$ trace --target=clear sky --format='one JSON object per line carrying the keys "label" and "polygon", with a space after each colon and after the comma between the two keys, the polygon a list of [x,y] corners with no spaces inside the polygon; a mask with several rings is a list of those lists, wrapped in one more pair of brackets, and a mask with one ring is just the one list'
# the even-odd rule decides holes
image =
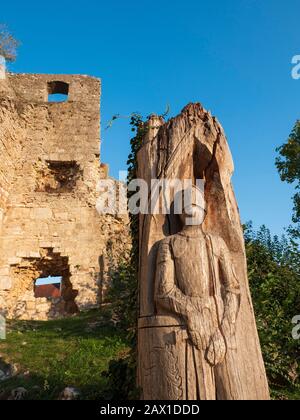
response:
{"label": "clear sky", "polygon": [[61,283],[62,279],[62,277],[52,277],[50,276],[46,278],[40,278],[36,280],[35,284],[36,286],[52,284],[59,283]]}
{"label": "clear sky", "polygon": [[170,103],[172,116],[178,113],[188,102],[199,101],[219,119],[226,131],[235,161],[236,170],[233,180],[243,222],[252,219],[256,227],[264,223],[275,233],[281,233],[290,222],[292,207],[292,188],[281,182],[274,166],[275,148],[286,140],[295,122],[300,116],[300,82],[291,78],[292,57],[300,53],[300,35],[299,28],[300,0],[185,0],[149,0],[107,1],[99,0],[75,1],[65,0],[45,2],[35,0],[2,2],[0,22],[5,22],[22,42],[18,60],[11,68],[15,72],[88,74],[103,78],[102,113],[102,161],[110,163],[111,175],[117,176],[119,170],[126,169],[130,133],[127,120],[117,122],[109,131],[103,129],[114,114],[128,115],[135,110],[147,115],[153,112],[162,113]]}

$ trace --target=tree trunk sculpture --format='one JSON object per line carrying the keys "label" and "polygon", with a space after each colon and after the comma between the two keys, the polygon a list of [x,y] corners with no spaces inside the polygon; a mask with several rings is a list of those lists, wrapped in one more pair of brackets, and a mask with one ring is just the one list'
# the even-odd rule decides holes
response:
{"label": "tree trunk sculpture", "polygon": [[205,184],[204,194],[207,214],[203,223],[196,226],[185,225],[186,215],[176,216],[173,211],[169,215],[157,214],[140,215],[139,319],[138,342],[138,381],[144,400],[269,400],[269,390],[257,332],[247,277],[247,269],[243,233],[238,209],[231,183],[233,164],[227,141],[220,123],[198,104],[190,104],[175,118],[166,123],[159,117],[151,117],[143,145],[138,154],[138,177],[144,179],[150,188],[152,179],[183,180],[190,179],[194,185],[200,178]]}

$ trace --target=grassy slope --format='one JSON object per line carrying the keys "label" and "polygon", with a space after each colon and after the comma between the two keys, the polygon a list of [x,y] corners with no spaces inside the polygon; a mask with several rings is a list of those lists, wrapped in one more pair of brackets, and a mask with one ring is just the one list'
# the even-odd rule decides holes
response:
{"label": "grassy slope", "polygon": [[[63,320],[44,322],[10,321],[8,325],[7,341],[0,341],[0,357],[7,361],[17,364],[20,368],[21,374],[9,380],[0,383],[0,393],[22,386],[29,390],[29,399],[57,399],[61,391],[68,386],[74,386],[81,390],[83,399],[101,399],[106,398],[106,378],[100,374],[107,369],[110,360],[124,354],[128,351],[128,345],[124,331],[117,328],[109,321],[110,317],[109,311],[93,311]],[[282,389],[273,390],[272,395],[273,399],[281,399],[300,400],[300,389]],[[38,385],[39,389],[33,388]]]}
{"label": "grassy slope", "polygon": [[[12,321],[8,323],[7,341],[0,341],[0,355],[6,360],[19,365],[22,374],[10,380],[0,383],[0,392],[7,391],[23,385],[30,392],[30,396],[35,399],[56,399],[62,390],[68,386],[79,387],[85,399],[92,399],[103,398],[105,395],[106,379],[100,374],[107,369],[109,361],[128,350],[125,334],[109,322],[110,314],[97,311],[92,311],[79,316],[57,321],[41,322]],[[38,386],[39,390],[32,388]]]}

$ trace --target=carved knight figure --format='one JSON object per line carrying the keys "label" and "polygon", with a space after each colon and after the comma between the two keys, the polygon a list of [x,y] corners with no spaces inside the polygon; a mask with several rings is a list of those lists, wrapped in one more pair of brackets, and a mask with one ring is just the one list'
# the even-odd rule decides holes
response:
{"label": "carved knight figure", "polygon": [[[240,286],[226,245],[222,239],[205,234],[202,228],[206,210],[203,206],[198,204],[204,201],[195,199],[184,207],[180,218],[184,228],[177,234],[162,240],[158,250],[155,289],[155,299],[157,314],[162,315],[176,315],[182,318],[187,330],[185,351],[186,351],[187,368],[185,381],[188,385],[186,398],[190,400],[201,400],[230,399],[230,391],[227,387],[228,382],[221,366],[224,360],[229,347],[234,351],[235,341],[235,327],[240,305]],[[194,199],[199,191],[195,187],[192,195]]]}
{"label": "carved knight figure", "polygon": [[[203,181],[205,189],[192,188],[191,198],[182,208],[176,208],[176,194],[174,198],[174,212],[152,212],[139,215],[139,309],[138,332],[138,369],[137,382],[144,400],[270,400],[269,389],[258,336],[247,274],[247,265],[243,233],[238,207],[231,182],[234,166],[227,140],[222,127],[218,121],[198,103],[187,105],[178,116],[166,122],[160,117],[152,116],[138,154],[138,178],[144,179],[150,189],[153,180],[173,182],[180,179],[182,189],[187,190],[183,183],[187,180],[199,186],[198,181]],[[169,202],[173,193],[162,191],[158,193],[160,203]]]}

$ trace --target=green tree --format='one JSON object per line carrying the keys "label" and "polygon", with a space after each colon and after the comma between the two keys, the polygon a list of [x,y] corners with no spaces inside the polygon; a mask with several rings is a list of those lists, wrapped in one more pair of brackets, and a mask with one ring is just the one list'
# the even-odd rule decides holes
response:
{"label": "green tree", "polygon": [[279,155],[276,160],[276,165],[280,175],[282,181],[292,184],[295,184],[295,188],[296,192],[293,198],[294,204],[293,222],[295,223],[295,226],[291,228],[291,231],[296,238],[300,239],[300,120],[298,120],[295,125],[291,134],[287,142],[277,149]]}
{"label": "green tree", "polygon": [[[131,352],[124,357],[118,360],[112,360],[105,375],[108,380],[108,387],[107,392],[109,398],[118,400],[123,399],[138,399],[140,392],[136,387],[137,337],[138,301],[138,275],[139,253],[139,215],[130,214],[130,224],[132,248],[130,258],[125,259],[120,256],[120,261],[117,270],[110,274],[111,280],[111,285],[108,296],[108,300],[113,302],[113,309],[115,314],[120,321],[121,326],[127,331],[131,346]],[[137,178],[138,163],[137,162],[137,155],[147,128],[142,117],[138,113],[133,113],[130,117],[130,123],[131,129],[135,134],[130,142],[131,146],[131,151],[128,157],[128,175],[127,184]],[[114,116],[109,125],[109,126],[120,116]],[[128,191],[128,200],[135,193]]]}
{"label": "green tree", "polygon": [[8,30],[6,25],[2,24],[0,24],[0,55],[4,57],[7,61],[12,62],[16,60],[17,54],[17,50],[19,43]]}
{"label": "green tree", "polygon": [[245,236],[249,279],[263,354],[270,383],[276,388],[284,388],[288,385],[299,387],[300,362],[299,341],[293,339],[292,334],[293,325],[292,320],[294,316],[300,314],[300,252],[292,238],[283,236],[282,238],[272,237],[269,230],[263,225],[257,233],[253,231],[251,224],[245,226]]}

